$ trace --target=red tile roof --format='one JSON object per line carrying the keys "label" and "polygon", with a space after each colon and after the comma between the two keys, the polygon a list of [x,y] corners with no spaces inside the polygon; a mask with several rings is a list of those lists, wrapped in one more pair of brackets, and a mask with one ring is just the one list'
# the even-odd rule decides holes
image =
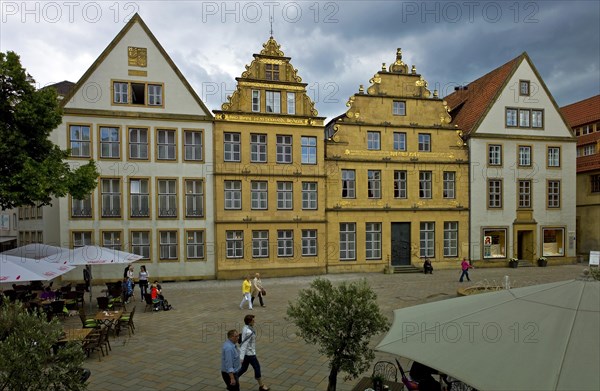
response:
{"label": "red tile roof", "polygon": [[600,169],[600,153],[597,153],[593,155],[583,156],[577,157],[576,162],[576,171],[577,173],[589,171],[596,170]]}
{"label": "red tile roof", "polygon": [[527,56],[525,52],[519,56],[467,85],[465,89],[458,90],[444,98],[450,109],[450,114],[453,118],[452,123],[457,125],[467,135],[472,132],[474,128],[485,114],[509,78],[520,63]]}
{"label": "red tile roof", "polygon": [[585,135],[578,136],[577,139],[577,146],[579,146],[598,142],[600,139],[600,132],[596,130],[596,132]]}
{"label": "red tile roof", "polygon": [[563,107],[562,106],[561,111],[567,122],[572,128],[595,122],[600,121],[600,95],[597,95]]}

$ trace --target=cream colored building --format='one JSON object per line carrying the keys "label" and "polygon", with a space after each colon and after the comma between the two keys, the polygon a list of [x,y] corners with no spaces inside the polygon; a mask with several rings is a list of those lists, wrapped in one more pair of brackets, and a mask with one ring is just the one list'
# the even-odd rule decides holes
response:
{"label": "cream colored building", "polygon": [[576,256],[575,235],[575,187],[575,139],[547,88],[528,55],[523,54],[465,86],[446,97],[454,123],[462,129],[469,149],[470,173],[470,257],[481,265],[506,265],[510,257],[534,263],[543,256],[551,263],[573,262]]}
{"label": "cream colored building", "polygon": [[[212,162],[212,115],[183,76],[177,67],[140,17],[136,14],[110,43],[62,101],[64,112],[62,124],[52,133],[51,140],[62,149],[70,149],[69,165],[75,166],[91,159],[96,160],[100,175],[97,188],[84,201],[68,197],[55,200],[52,206],[43,208],[43,219],[34,221],[43,233],[43,243],[72,247],[91,244],[133,252],[145,256],[135,264],[136,274],[141,264],[146,265],[152,279],[170,280],[214,278]],[[122,277],[122,266],[94,268],[94,279],[111,280]],[[81,271],[76,269],[65,278],[81,279]]]}

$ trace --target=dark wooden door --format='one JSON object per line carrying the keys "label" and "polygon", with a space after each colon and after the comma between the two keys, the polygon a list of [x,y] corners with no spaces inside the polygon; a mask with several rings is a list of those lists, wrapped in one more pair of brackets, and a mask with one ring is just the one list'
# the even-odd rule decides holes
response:
{"label": "dark wooden door", "polygon": [[392,266],[411,265],[411,252],[410,229],[410,223],[392,223],[391,236],[391,262]]}

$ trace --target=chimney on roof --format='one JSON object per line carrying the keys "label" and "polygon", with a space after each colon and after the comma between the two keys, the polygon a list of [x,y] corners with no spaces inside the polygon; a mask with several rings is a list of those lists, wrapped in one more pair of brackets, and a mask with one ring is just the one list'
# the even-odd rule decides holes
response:
{"label": "chimney on roof", "polygon": [[468,86],[458,86],[454,88],[455,91],[468,90]]}

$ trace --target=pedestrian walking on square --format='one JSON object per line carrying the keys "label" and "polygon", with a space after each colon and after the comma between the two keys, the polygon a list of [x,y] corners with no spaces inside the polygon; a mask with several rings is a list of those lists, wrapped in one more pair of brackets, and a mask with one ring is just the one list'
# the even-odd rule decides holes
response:
{"label": "pedestrian walking on square", "polygon": [[238,379],[245,373],[250,365],[251,365],[254,371],[255,378],[259,386],[259,391],[267,391],[271,389],[263,383],[260,364],[256,355],[256,332],[254,328],[255,320],[255,315],[245,315],[244,320],[245,325],[243,328],[240,337],[241,337],[240,350],[240,360],[242,360],[241,367],[237,374]]}
{"label": "pedestrian walking on square", "polygon": [[236,345],[239,335],[236,329],[228,330],[227,338],[222,347],[221,372],[224,383],[225,382],[227,390],[232,391],[240,391],[238,376],[237,378],[237,372],[240,368],[240,357],[238,349]]}
{"label": "pedestrian walking on square", "polygon": [[251,297],[252,284],[249,276],[246,276],[242,284],[242,292],[243,296],[242,300],[240,304],[240,309],[243,309],[243,306],[246,301],[248,302],[248,306],[249,310],[253,309]]}
{"label": "pedestrian walking on square", "polygon": [[254,299],[258,296],[261,307],[265,307],[263,299],[263,292],[265,292],[260,278],[260,274],[256,273],[254,278],[252,282],[252,293],[251,291],[252,299],[252,304],[254,303]]}
{"label": "pedestrian walking on square", "polygon": [[145,295],[148,293],[148,280],[149,274],[146,269],[146,266],[142,265],[140,268],[139,277],[139,283],[141,294],[141,300],[143,303]]}
{"label": "pedestrian walking on square", "polygon": [[461,265],[462,272],[460,277],[459,282],[463,282],[463,278],[466,277],[468,281],[471,281],[469,277],[469,275],[468,270],[471,268],[475,268],[470,264],[471,263],[465,259],[467,258],[463,258],[463,262],[462,260]]}

